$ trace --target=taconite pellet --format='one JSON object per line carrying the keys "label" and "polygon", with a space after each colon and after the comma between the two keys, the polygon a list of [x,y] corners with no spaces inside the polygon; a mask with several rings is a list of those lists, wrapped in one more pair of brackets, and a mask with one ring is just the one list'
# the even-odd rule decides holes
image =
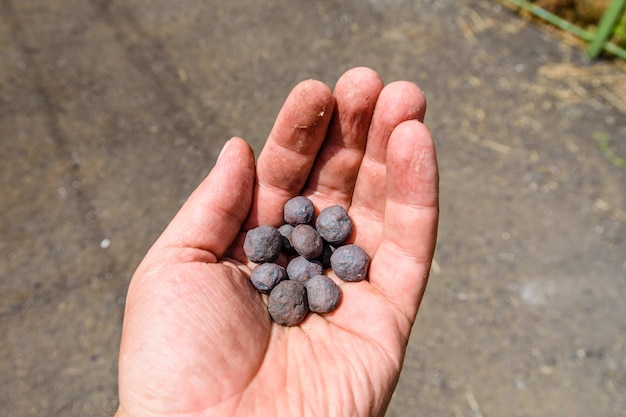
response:
{"label": "taconite pellet", "polygon": [[275,263],[264,263],[256,266],[251,272],[250,279],[253,285],[259,292],[268,293],[281,281],[287,279],[287,274],[285,268]]}
{"label": "taconite pellet", "polygon": [[340,244],[348,238],[352,232],[353,226],[346,210],[341,205],[334,205],[326,208],[321,211],[316,220],[316,229],[325,241],[331,244]]}
{"label": "taconite pellet", "polygon": [[310,279],[313,276],[323,274],[323,266],[321,262],[317,260],[309,260],[301,256],[298,256],[290,261],[286,269],[289,279],[303,283]]}
{"label": "taconite pellet", "polygon": [[293,246],[291,242],[294,226],[289,224],[285,224],[278,228],[278,229],[282,236],[282,251],[288,254],[295,254],[297,253]]}
{"label": "taconite pellet", "polygon": [[325,268],[329,268],[330,266],[330,258],[334,250],[334,249],[331,245],[324,241],[323,246],[323,248],[322,252],[318,258],[315,258],[321,262],[323,267]]}
{"label": "taconite pellet", "polygon": [[246,255],[251,262],[259,263],[272,262],[277,259],[280,253],[282,245],[282,236],[278,229],[271,226],[260,226],[248,231],[245,238],[243,248]]}
{"label": "taconite pellet", "polygon": [[309,312],[307,297],[304,285],[296,281],[287,280],[279,282],[269,294],[268,311],[272,319],[277,323],[286,326],[292,326],[300,324]]}
{"label": "taconite pellet", "polygon": [[298,253],[300,255],[308,259],[314,259],[321,255],[323,248],[323,241],[321,237],[314,227],[306,224],[300,224],[294,227],[292,235],[292,244],[294,248]]}
{"label": "taconite pellet", "polygon": [[339,287],[332,279],[325,275],[315,275],[304,284],[306,288],[308,304],[310,311],[318,313],[327,313],[336,309],[340,302],[341,298],[341,291]]}
{"label": "taconite pellet", "polygon": [[299,224],[309,224],[313,221],[315,214],[314,206],[311,200],[303,196],[297,196],[287,201],[284,206],[284,219],[287,223],[295,226]]}
{"label": "taconite pellet", "polygon": [[339,278],[345,281],[360,281],[365,279],[367,275],[370,259],[366,252],[358,246],[353,244],[338,247],[331,256],[331,268]]}
{"label": "taconite pellet", "polygon": [[[277,228],[267,225],[249,230],[245,237],[243,248],[246,255],[252,263],[256,263],[250,275],[251,284],[261,293],[269,294],[268,300],[268,312],[275,323],[286,326],[295,326],[302,322],[309,312],[323,314],[333,311],[341,303],[342,293],[335,281],[323,272],[331,268],[339,278],[345,281],[360,281],[367,278],[370,261],[369,257],[363,249],[353,244],[345,244],[353,231],[353,225],[346,210],[340,205],[330,206],[320,212],[319,216],[315,219],[315,208],[311,200],[300,195],[289,200],[283,207],[285,224]],[[275,263],[282,251],[289,261],[285,269],[282,264]]]}

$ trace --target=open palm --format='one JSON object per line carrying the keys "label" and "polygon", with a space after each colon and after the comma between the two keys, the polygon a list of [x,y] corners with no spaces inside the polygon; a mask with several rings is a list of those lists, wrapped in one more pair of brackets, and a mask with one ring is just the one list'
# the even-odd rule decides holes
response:
{"label": "open palm", "polygon": [[[210,174],[191,196],[146,256],[133,277],[128,293],[119,365],[120,405],[117,416],[148,416],[269,415],[364,416],[384,414],[400,372],[408,339],[426,284],[435,245],[438,215],[438,176],[434,145],[422,122],[426,104],[422,93],[414,84],[399,81],[385,86],[374,71],[357,67],[341,77],[332,93],[322,82],[307,80],[296,86],[286,100],[256,165],[250,146],[240,138],[229,140]],[[262,224],[281,225],[283,204],[294,195],[307,195],[319,210],[337,203],[347,208],[355,226],[352,240],[367,251],[372,259],[368,282],[340,283],[343,299],[337,310],[325,315],[311,314],[299,326],[283,327],[272,322],[266,308],[266,298],[255,291],[249,281],[250,266],[241,249],[245,230]]]}

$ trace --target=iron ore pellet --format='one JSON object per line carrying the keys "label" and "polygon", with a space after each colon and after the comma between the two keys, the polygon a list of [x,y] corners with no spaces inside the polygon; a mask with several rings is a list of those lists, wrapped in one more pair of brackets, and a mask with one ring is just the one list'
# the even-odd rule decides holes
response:
{"label": "iron ore pellet", "polygon": [[277,323],[286,326],[295,326],[302,322],[309,312],[308,304],[305,287],[299,282],[288,280],[280,282],[269,294],[268,309],[271,318]]}
{"label": "iron ore pellet", "polygon": [[297,253],[293,246],[291,242],[292,240],[292,234],[295,227],[289,224],[285,224],[278,228],[278,229],[282,236],[282,251],[288,254],[295,254]]}
{"label": "iron ore pellet", "polygon": [[287,274],[285,268],[275,263],[264,263],[256,266],[252,271],[250,277],[251,282],[258,291],[264,293],[268,293],[281,281],[287,279]]}
{"label": "iron ore pellet", "polygon": [[339,287],[332,279],[325,275],[315,275],[305,283],[308,303],[310,311],[318,313],[328,313],[336,309],[340,302],[341,298],[341,292]]}
{"label": "iron ore pellet", "polygon": [[315,228],[306,224],[300,224],[294,227],[292,235],[292,244],[294,248],[298,253],[300,255],[308,259],[314,259],[321,255],[323,248],[323,242],[322,238]]}
{"label": "iron ore pellet", "polygon": [[309,224],[313,221],[315,214],[314,206],[311,200],[303,196],[297,196],[287,201],[284,206],[284,218],[285,222],[294,226],[301,224]]}
{"label": "iron ore pellet", "polygon": [[276,228],[269,226],[260,226],[248,231],[245,238],[243,248],[246,255],[251,262],[258,263],[272,262],[277,259],[280,253],[282,245],[282,236]]}
{"label": "iron ore pellet", "polygon": [[[339,205],[330,206],[321,211],[315,219],[315,208],[311,200],[303,196],[298,196],[287,201],[283,208],[285,224],[277,228],[267,225],[249,230],[245,237],[243,248],[246,255],[251,262],[256,263],[250,275],[251,284],[261,293],[269,294],[268,301],[268,312],[275,323],[286,326],[295,326],[301,323],[310,312],[321,314],[329,313],[336,309],[342,301],[342,293],[340,287],[323,271],[329,268],[333,270],[337,277],[345,281],[360,281],[366,279],[371,259],[361,247],[345,243],[353,232],[353,224],[345,208]],[[287,255],[290,261],[285,268],[276,263],[281,252]]]}
{"label": "iron ore pellet", "polygon": [[286,270],[289,279],[303,283],[309,280],[313,276],[318,275],[323,273],[323,266],[321,262],[317,260],[309,260],[301,256],[297,256],[288,263]]}
{"label": "iron ore pellet", "polygon": [[319,260],[324,268],[329,268],[330,266],[330,258],[334,250],[334,249],[331,245],[324,241],[322,253],[321,252],[320,256],[316,259]]}
{"label": "iron ore pellet", "polygon": [[352,282],[364,280],[367,276],[370,260],[368,255],[363,249],[356,245],[351,244],[337,248],[331,256],[331,268],[340,279]]}
{"label": "iron ore pellet", "polygon": [[352,232],[353,226],[346,210],[341,205],[334,205],[326,208],[321,211],[316,220],[316,228],[318,232],[326,242],[337,245],[343,242],[349,237]]}

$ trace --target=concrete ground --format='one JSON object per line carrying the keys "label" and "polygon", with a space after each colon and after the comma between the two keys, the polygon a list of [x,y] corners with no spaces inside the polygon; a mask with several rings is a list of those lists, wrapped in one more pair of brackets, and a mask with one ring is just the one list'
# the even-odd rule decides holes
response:
{"label": "concrete ground", "polygon": [[331,85],[347,68],[364,65],[376,69],[387,82],[403,78],[420,84],[430,104],[426,122],[436,138],[441,172],[441,219],[439,241],[429,287],[411,340],[402,376],[388,412],[388,416],[626,416],[626,169],[622,158],[626,158],[626,72],[622,63],[588,63],[581,49],[562,37],[524,21],[494,0],[349,0],[343,1],[231,0],[0,0],[0,343],[0,414],[8,416],[111,416],[116,406],[116,364],[126,286],[138,262],[193,188],[207,175],[223,143],[234,134],[245,137],[259,151],[287,92],[300,80],[317,77]]}

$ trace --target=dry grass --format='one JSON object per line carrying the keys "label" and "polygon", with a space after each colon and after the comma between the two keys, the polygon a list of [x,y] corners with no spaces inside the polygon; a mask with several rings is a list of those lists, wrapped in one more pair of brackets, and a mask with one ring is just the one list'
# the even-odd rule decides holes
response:
{"label": "dry grass", "polygon": [[[547,64],[540,68],[537,75],[537,82],[534,88],[539,92],[549,94],[562,99],[576,102],[598,100],[607,102],[621,112],[626,114],[626,62],[618,59],[599,60],[588,65],[582,66],[571,63],[566,57],[563,62]],[[526,24],[540,24],[545,31],[556,37],[566,45],[583,50],[587,48],[587,43],[570,33],[555,27],[524,11],[519,11],[517,7],[503,0],[498,2],[517,12],[521,17],[520,21]],[[510,24],[506,27],[501,27],[502,30],[511,31]],[[472,26],[468,26],[467,31]]]}
{"label": "dry grass", "polygon": [[[610,62],[600,61],[592,65],[583,67],[568,63],[546,64],[538,70],[538,77],[550,82],[550,84],[542,83],[544,86],[553,84],[555,88],[547,92],[572,100],[591,100],[600,97],[622,112],[626,114],[626,64],[622,62]],[[563,84],[570,88],[563,89]]]}

